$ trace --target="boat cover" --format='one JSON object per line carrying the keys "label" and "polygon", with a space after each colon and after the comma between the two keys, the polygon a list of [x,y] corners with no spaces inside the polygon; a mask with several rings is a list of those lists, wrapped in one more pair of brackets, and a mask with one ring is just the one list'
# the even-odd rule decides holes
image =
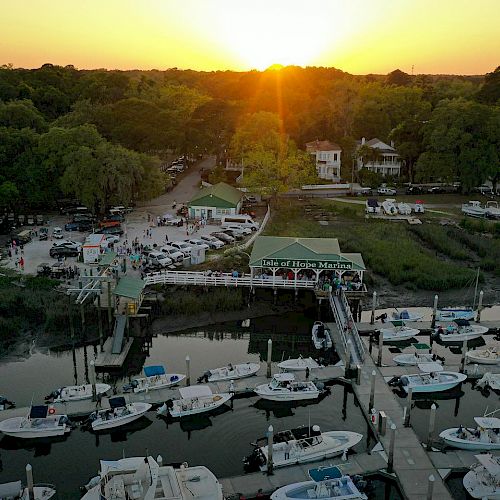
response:
{"label": "boat cover", "polygon": [[379,205],[377,200],[372,198],[368,198],[366,204],[367,202],[367,206],[370,207],[377,208]]}
{"label": "boat cover", "polygon": [[146,377],[150,377],[158,375],[163,375],[167,372],[165,372],[165,368],[161,365],[153,365],[155,366],[150,366],[144,367],[144,373]]}
{"label": "boat cover", "polygon": [[30,410],[30,418],[46,418],[48,413],[48,406],[44,405],[40,405],[36,406],[32,406]]}
{"label": "boat cover", "polygon": [[441,364],[437,363],[419,363],[418,366],[419,370],[425,373],[427,373],[443,371],[443,368]]}
{"label": "boat cover", "polygon": [[184,387],[179,389],[180,394],[182,399],[187,399],[205,396],[211,396],[213,393],[209,386],[205,385],[194,385],[192,386]]}
{"label": "boat cover", "polygon": [[485,429],[500,429],[500,418],[492,417],[474,417],[474,419],[478,426],[479,426]]}
{"label": "boat cover", "polygon": [[403,310],[399,315],[400,319],[410,319],[410,315],[408,311],[407,310]]}
{"label": "boat cover", "polygon": [[496,478],[500,477],[500,465],[496,457],[494,457],[490,454],[482,454],[478,455],[475,455],[475,457],[481,465],[483,465],[490,474]]}
{"label": "boat cover", "polygon": [[311,479],[316,482],[323,481],[329,479],[334,479],[341,478],[343,475],[340,469],[334,466],[328,467],[322,467],[310,469],[308,470],[308,474]]}
{"label": "boat cover", "polygon": [[127,405],[126,401],[124,397],[113,397],[115,398],[110,398],[109,401],[110,407],[113,409],[121,407],[125,407]]}
{"label": "boat cover", "polygon": [[290,382],[295,380],[295,378],[294,374],[290,373],[278,373],[274,375],[275,380],[276,380],[280,382]]}
{"label": "boat cover", "polygon": [[7,483],[0,484],[0,499],[5,498],[17,498],[22,490],[22,485],[21,481],[16,481]]}

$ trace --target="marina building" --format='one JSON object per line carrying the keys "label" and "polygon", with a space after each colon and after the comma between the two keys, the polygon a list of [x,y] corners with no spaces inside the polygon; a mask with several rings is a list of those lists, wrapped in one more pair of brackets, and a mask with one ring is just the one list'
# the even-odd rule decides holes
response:
{"label": "marina building", "polygon": [[189,217],[195,219],[220,219],[225,216],[239,214],[242,205],[243,195],[241,191],[225,183],[222,182],[211,186],[203,188],[192,198],[188,204],[189,213]]}

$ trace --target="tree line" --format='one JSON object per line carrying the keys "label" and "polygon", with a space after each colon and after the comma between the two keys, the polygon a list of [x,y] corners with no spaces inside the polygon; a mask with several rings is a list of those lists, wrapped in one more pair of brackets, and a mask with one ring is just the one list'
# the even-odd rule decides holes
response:
{"label": "tree line", "polygon": [[187,154],[214,153],[221,159],[229,155],[236,159],[245,157],[250,169],[244,173],[248,186],[257,189],[267,183],[272,194],[297,186],[315,174],[303,149],[304,143],[316,139],[330,139],[340,144],[343,150],[343,176],[349,180],[357,140],[362,137],[393,141],[405,164],[404,179],[410,181],[459,181],[465,191],[488,180],[497,183],[500,170],[500,67],[483,77],[411,76],[397,70],[387,75],[354,76],[333,68],[314,68],[287,67],[280,70],[240,72],[223,71],[201,72],[173,69],[165,71],[89,71],[47,64],[35,70],[17,69],[7,65],[0,67],[0,204],[46,205],[63,196],[74,196],[99,211],[111,203],[123,203],[153,197],[163,191],[166,181],[158,167],[172,151]]}

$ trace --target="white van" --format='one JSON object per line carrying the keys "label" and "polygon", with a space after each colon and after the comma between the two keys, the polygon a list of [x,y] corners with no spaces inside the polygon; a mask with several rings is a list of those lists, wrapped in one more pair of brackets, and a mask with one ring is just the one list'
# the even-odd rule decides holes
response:
{"label": "white van", "polygon": [[250,216],[245,214],[240,215],[222,216],[221,222],[222,228],[229,228],[229,226],[240,226],[249,228],[254,231],[259,228],[259,224],[253,220]]}

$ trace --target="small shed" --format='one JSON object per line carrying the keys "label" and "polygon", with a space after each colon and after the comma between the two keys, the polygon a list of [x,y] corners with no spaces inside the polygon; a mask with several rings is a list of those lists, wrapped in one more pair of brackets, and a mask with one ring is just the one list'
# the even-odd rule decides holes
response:
{"label": "small shed", "polygon": [[123,314],[127,313],[130,316],[136,315],[143,301],[143,293],[145,286],[144,281],[138,278],[125,276],[120,278],[113,292],[117,299],[117,310],[119,314]]}
{"label": "small shed", "polygon": [[93,233],[88,236],[82,248],[83,255],[83,259],[84,263],[94,263],[98,261],[101,254],[102,249],[107,246],[107,242],[106,238],[104,234],[99,234]]}
{"label": "small shed", "polygon": [[200,219],[220,219],[226,215],[234,215],[239,213],[242,205],[242,201],[244,194],[236,188],[222,182],[202,189],[188,202],[189,218]]}

